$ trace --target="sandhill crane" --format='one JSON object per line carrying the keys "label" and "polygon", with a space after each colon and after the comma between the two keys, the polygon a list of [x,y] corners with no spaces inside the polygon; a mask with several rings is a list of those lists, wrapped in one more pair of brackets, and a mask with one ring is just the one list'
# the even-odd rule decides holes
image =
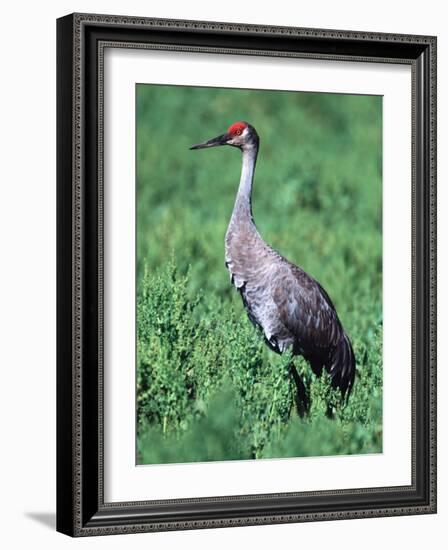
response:
{"label": "sandhill crane", "polygon": [[[333,387],[340,389],[343,396],[348,396],[354,382],[355,370],[355,358],[350,341],[343,328],[331,299],[321,285],[303,270],[286,259],[262,240],[254,222],[251,201],[255,167],[259,148],[259,137],[254,127],[245,121],[233,123],[224,134],[190,148],[197,149],[228,145],[239,148],[242,152],[242,171],[233,211],[225,237],[225,264],[230,274],[231,282],[240,293],[250,320],[263,331],[265,340],[270,348],[280,354],[291,349],[293,355],[302,355],[310,364],[316,375],[320,375],[324,367],[331,377]],[[291,371],[298,390],[298,398],[306,408],[308,404],[303,382],[292,364]]]}

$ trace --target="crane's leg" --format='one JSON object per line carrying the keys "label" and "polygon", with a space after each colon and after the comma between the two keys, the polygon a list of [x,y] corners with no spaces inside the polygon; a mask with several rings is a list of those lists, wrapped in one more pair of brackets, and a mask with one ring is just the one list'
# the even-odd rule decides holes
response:
{"label": "crane's leg", "polygon": [[297,411],[300,417],[302,417],[309,412],[310,403],[308,395],[304,384],[301,377],[293,363],[290,363],[290,370],[297,388],[296,399],[296,403]]}

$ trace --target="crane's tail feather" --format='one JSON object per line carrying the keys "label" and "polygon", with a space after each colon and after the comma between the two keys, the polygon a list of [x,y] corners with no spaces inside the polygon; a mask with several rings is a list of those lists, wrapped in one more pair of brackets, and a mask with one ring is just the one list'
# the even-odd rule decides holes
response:
{"label": "crane's tail feather", "polygon": [[355,357],[351,343],[345,332],[342,338],[332,351],[328,362],[325,366],[331,377],[332,381],[332,386],[341,390],[343,396],[350,394],[355,377],[356,363]]}

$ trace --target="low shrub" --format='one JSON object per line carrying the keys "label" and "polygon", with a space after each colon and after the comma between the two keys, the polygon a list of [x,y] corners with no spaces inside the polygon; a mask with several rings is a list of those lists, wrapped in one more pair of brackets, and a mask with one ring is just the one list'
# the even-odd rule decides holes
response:
{"label": "low shrub", "polygon": [[[158,463],[362,453],[382,451],[381,406],[382,371],[381,366],[381,325],[369,335],[368,345],[362,342],[355,346],[358,357],[358,376],[348,403],[342,401],[339,393],[331,388],[328,376],[316,377],[303,359],[276,355],[268,350],[258,329],[252,326],[241,306],[235,308],[230,300],[208,299],[190,289],[188,273],[180,275],[172,258],[163,269],[153,276],[145,273],[137,299],[137,407],[138,463]],[[291,359],[301,374],[311,401],[309,413],[302,418],[296,413],[295,388],[289,369]]]}

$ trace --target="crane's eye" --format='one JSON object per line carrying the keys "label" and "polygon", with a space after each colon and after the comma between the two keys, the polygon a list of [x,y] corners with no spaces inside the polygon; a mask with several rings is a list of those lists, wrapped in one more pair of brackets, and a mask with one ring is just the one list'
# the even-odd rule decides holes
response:
{"label": "crane's eye", "polygon": [[241,135],[242,134],[242,130],[241,129],[237,129],[236,131],[236,135]]}

